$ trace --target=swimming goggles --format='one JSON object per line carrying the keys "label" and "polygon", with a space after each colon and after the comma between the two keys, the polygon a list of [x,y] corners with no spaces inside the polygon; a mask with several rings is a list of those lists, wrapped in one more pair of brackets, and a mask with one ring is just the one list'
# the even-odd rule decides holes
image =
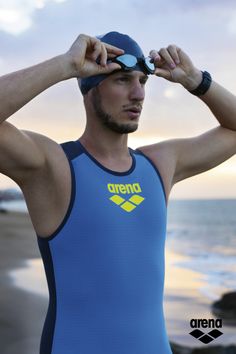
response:
{"label": "swimming goggles", "polygon": [[124,54],[122,55],[121,55],[111,59],[109,59],[109,62],[113,62],[117,63],[121,66],[123,70],[128,71],[132,71],[130,70],[134,69],[137,64],[141,67],[146,74],[154,74],[155,70],[155,66],[154,63],[151,62],[151,58],[149,57],[144,57],[138,58],[132,55],[128,54]]}

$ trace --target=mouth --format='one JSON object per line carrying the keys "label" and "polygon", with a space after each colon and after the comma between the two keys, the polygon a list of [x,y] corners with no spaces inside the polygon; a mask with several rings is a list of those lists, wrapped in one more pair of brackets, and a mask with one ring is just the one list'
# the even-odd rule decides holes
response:
{"label": "mouth", "polygon": [[135,119],[136,119],[140,116],[142,109],[138,107],[137,107],[132,106],[126,109],[125,110],[125,111],[132,120]]}

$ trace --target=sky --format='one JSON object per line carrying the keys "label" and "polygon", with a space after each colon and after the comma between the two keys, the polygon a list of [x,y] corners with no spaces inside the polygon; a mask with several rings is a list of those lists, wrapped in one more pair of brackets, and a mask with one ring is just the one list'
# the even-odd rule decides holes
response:
{"label": "sky", "polygon": [[[83,33],[94,36],[114,30],[128,34],[138,42],[147,56],[152,48],[158,50],[171,44],[176,44],[188,54],[197,68],[210,72],[214,80],[236,95],[236,72],[235,68],[236,46],[236,0],[217,1],[195,0],[170,0],[166,2],[155,0],[144,1],[138,0],[101,1],[89,0],[0,0],[0,71],[2,75],[33,65],[68,51],[70,47],[79,34]],[[219,124],[208,108],[200,99],[190,94],[181,86],[154,76],[148,81],[144,106],[138,130],[129,135],[129,146],[133,148],[173,138],[183,138],[199,135]],[[46,135],[59,143],[70,140],[78,139],[84,131],[86,119],[81,95],[75,78],[55,85],[39,95],[7,120],[18,128],[34,131]],[[202,174],[177,183],[172,190],[171,198],[236,198],[236,155],[219,166]],[[8,178],[0,174],[0,188],[17,186]]]}

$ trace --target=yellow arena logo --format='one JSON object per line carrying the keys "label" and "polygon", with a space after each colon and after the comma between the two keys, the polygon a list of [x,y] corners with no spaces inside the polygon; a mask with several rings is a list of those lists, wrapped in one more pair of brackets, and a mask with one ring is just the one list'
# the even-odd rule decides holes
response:
{"label": "yellow arena logo", "polygon": [[[139,183],[127,184],[115,184],[109,183],[108,185],[107,183],[108,191],[113,194],[109,199],[117,205],[127,212],[131,212],[133,210],[139,205],[142,203],[145,198],[137,194],[142,192],[141,188]],[[123,195],[126,194],[132,194],[132,196],[127,200],[126,200]],[[119,195],[122,194],[122,196]]]}

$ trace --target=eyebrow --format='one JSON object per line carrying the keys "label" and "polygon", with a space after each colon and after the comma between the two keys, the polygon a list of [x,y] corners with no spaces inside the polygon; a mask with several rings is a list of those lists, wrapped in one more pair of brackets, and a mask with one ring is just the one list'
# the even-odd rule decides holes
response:
{"label": "eyebrow", "polygon": [[[131,72],[124,71],[120,70],[120,71],[116,73],[122,75],[126,76],[131,77],[133,76]],[[149,76],[145,74],[144,73],[141,77],[140,75],[140,79],[146,79],[146,82],[149,78]]]}

